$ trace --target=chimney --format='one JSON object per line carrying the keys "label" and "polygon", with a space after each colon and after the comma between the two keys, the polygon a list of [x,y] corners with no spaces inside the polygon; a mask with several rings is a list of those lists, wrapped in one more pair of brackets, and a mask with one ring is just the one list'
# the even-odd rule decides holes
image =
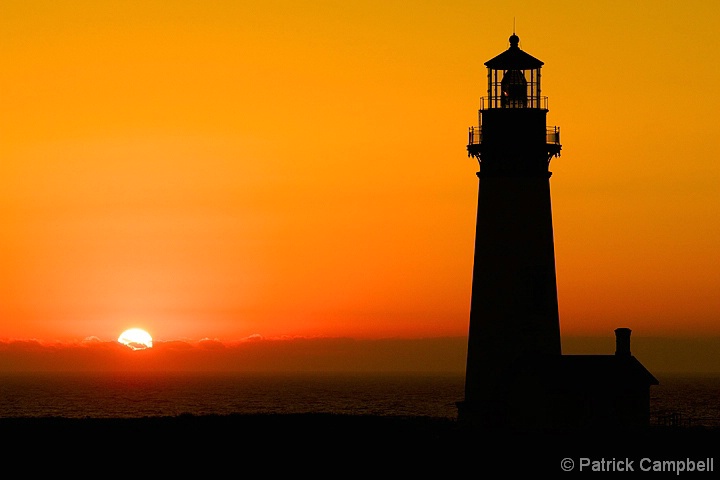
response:
{"label": "chimney", "polygon": [[616,340],[616,350],[615,355],[620,356],[631,356],[630,341],[631,329],[627,328],[615,328]]}

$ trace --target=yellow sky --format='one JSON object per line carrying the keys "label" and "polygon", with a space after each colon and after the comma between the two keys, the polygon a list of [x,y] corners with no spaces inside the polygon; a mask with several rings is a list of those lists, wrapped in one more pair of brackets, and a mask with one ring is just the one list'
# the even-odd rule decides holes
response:
{"label": "yellow sky", "polygon": [[611,335],[614,328],[627,325],[640,335],[720,335],[720,253],[720,169],[715,117],[720,108],[720,55],[716,49],[720,7],[715,1],[492,2],[486,1],[43,1],[25,0],[0,3],[0,307],[0,338],[111,339],[127,328],[140,325],[161,340],[284,335],[382,337],[460,336],[467,334],[477,187],[477,163],[466,156],[467,128],[476,124],[480,97],[486,94],[484,62],[505,50],[514,24],[522,49],[545,62],[541,87],[549,99],[548,124],[561,127],[562,156],[550,162],[561,328],[564,335]]}

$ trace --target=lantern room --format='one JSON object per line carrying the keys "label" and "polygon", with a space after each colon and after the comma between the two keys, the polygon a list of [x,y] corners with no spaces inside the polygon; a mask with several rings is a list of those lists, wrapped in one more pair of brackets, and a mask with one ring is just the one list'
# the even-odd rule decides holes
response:
{"label": "lantern room", "polygon": [[542,99],[540,85],[542,61],[526,53],[519,48],[519,37],[513,33],[509,39],[510,45],[509,49],[484,64],[488,69],[488,91],[487,104],[483,108],[534,108],[547,109],[547,101]]}

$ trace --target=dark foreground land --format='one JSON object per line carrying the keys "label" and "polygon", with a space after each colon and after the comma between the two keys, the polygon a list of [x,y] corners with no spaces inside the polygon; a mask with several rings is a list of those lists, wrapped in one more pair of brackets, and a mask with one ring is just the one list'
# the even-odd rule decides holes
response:
{"label": "dark foreground land", "polygon": [[[711,477],[720,471],[720,429],[656,427],[627,431],[602,430],[584,431],[510,431],[500,432],[468,431],[451,419],[320,414],[252,415],[153,417],[133,419],[0,418],[0,437],[3,441],[2,454],[7,464],[20,461],[36,473],[76,469],[74,476],[87,477],[89,462],[142,478],[151,474],[202,474],[203,478],[231,477],[238,478],[262,472],[266,475],[307,473],[322,477],[397,476],[461,473],[468,478],[514,478],[548,474],[553,478],[568,477],[578,473],[581,461],[586,463],[582,473],[596,475],[592,468],[618,473],[629,462],[636,473],[646,476],[657,475],[657,471],[639,472],[640,461],[683,461],[686,467],[714,458],[714,472],[694,471],[692,476]],[[573,462],[571,473],[562,469],[562,461],[567,468],[567,458]]]}

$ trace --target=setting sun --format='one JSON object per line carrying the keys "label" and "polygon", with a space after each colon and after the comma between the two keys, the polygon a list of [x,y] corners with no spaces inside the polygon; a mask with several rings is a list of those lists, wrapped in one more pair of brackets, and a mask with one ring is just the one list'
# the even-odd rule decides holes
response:
{"label": "setting sun", "polygon": [[152,348],[152,336],[146,331],[139,328],[132,328],[123,332],[118,338],[118,342],[123,344],[134,350],[139,350],[148,348]]}

